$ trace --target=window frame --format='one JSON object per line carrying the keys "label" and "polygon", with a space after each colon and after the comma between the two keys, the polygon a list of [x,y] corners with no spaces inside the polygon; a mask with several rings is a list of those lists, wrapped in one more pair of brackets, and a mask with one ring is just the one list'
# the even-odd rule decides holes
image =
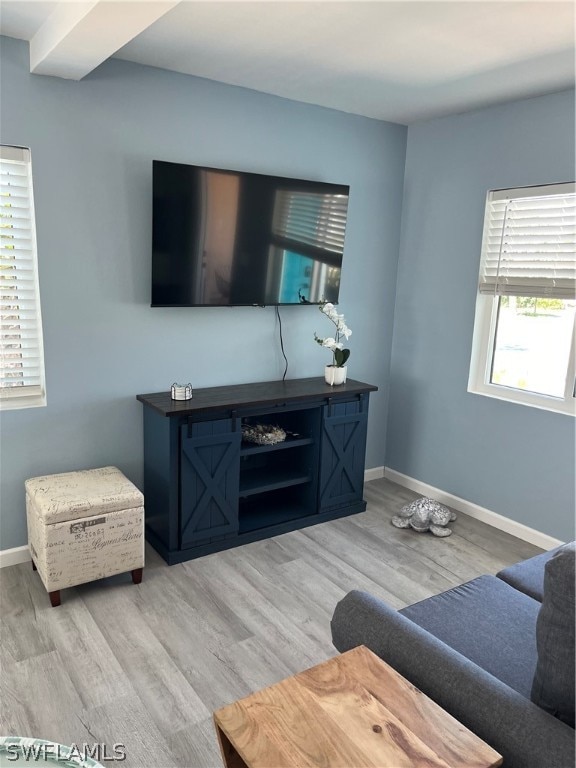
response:
{"label": "window frame", "polygon": [[490,382],[494,352],[500,296],[493,296],[477,293],[470,371],[467,391],[472,394],[476,394],[554,412],[576,416],[576,399],[571,390],[574,385],[576,373],[576,329],[574,329],[568,362],[565,389],[563,398],[514,388]]}
{"label": "window frame", "polygon": [[[499,302],[501,295],[495,291],[494,294],[482,292],[478,286],[477,293],[469,375],[467,391],[472,394],[476,394],[549,411],[576,416],[576,319],[574,324],[568,362],[564,394],[561,398],[493,383],[491,379],[496,338]],[[510,197],[521,197],[521,189],[533,191],[569,186],[573,190],[574,182],[568,182],[502,190],[490,190],[486,197],[483,225],[483,236],[478,280],[482,282],[485,255],[490,229],[490,214],[492,199],[500,197],[505,192],[510,193]]]}
{"label": "window frame", "polygon": [[[35,348],[38,359],[38,384],[19,387],[0,387],[0,411],[5,411],[38,407],[47,406],[45,371],[45,363],[38,266],[38,256],[32,166],[31,150],[27,147],[12,145],[1,145],[0,150],[14,150],[14,154],[22,152],[22,160],[17,160],[12,162],[21,162],[27,167],[28,190],[31,266],[31,279],[33,295],[33,311],[35,318],[36,341]],[[4,355],[4,350],[0,344],[0,356]],[[0,317],[0,327],[4,327],[4,322]]]}

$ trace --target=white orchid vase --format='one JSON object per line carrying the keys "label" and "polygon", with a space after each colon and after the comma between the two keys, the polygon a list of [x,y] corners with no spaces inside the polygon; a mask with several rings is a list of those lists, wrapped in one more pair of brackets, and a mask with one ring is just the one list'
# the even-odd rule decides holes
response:
{"label": "white orchid vase", "polygon": [[328,302],[324,302],[319,307],[320,311],[333,323],[336,329],[334,337],[321,338],[314,332],[314,338],[318,344],[332,352],[333,358],[332,366],[339,368],[344,368],[350,355],[350,350],[344,347],[343,339],[347,341],[350,337],[352,332],[346,324],[345,318],[343,314],[339,314],[333,304]]}

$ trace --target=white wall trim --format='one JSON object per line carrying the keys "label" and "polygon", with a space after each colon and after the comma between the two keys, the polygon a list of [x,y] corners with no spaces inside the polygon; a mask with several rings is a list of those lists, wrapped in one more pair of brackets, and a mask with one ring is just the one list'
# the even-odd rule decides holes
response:
{"label": "white wall trim", "polygon": [[11,566],[30,561],[31,559],[28,545],[22,546],[4,550],[0,550],[0,568]]}
{"label": "white wall trim", "polygon": [[563,542],[544,533],[466,500],[387,467],[384,468],[384,476],[391,481],[436,500],[451,507],[460,512],[532,544],[545,550],[549,550],[562,544]]}
{"label": "white wall trim", "polygon": [[379,466],[381,467],[376,467],[365,470],[364,475],[364,481],[367,482],[373,480],[380,479],[384,478],[385,474],[385,470],[384,466]]}

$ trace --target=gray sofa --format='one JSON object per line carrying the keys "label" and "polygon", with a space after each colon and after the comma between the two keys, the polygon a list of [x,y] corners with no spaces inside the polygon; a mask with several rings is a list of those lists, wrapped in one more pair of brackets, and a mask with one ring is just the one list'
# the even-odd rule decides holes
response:
{"label": "gray sofa", "polygon": [[352,591],[337,605],[331,622],[333,643],[341,653],[363,643],[466,726],[503,755],[505,768],[573,768],[575,763],[574,696],[574,542],[501,571],[496,577],[487,575],[398,611],[365,592]]}

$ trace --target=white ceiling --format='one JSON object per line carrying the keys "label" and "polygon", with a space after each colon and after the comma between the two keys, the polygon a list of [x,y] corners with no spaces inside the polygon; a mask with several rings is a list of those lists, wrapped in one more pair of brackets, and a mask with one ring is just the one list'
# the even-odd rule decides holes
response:
{"label": "white ceiling", "polygon": [[288,98],[402,124],[574,86],[575,6],[573,2],[522,0],[462,0],[455,2],[404,0],[400,2],[349,0],[318,2],[314,0],[245,2],[212,0],[173,2],[36,2],[0,0],[0,33],[31,41],[32,72],[80,79],[106,58],[113,57],[203,77]]}

